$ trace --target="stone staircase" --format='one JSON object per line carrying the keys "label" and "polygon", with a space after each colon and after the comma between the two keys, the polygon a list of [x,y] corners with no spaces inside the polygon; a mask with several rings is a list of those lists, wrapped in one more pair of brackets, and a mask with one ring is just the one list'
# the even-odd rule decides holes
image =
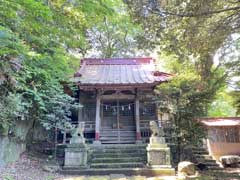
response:
{"label": "stone staircase", "polygon": [[210,156],[208,152],[205,148],[201,148],[197,147],[199,148],[192,148],[192,150],[194,157],[196,161],[195,163],[200,169],[201,171],[201,169],[216,170],[220,170],[222,169],[212,157],[213,156]]}
{"label": "stone staircase", "polygon": [[102,145],[98,147],[92,148],[91,153],[91,155],[90,168],[97,169],[112,169],[131,168],[141,168],[145,167],[147,160],[146,145],[138,145],[134,144],[130,145],[124,144],[126,145],[123,144],[119,145]]}
{"label": "stone staircase", "polygon": [[171,176],[175,175],[175,172],[168,168],[150,168],[146,166],[147,162],[147,157],[146,144],[103,144],[99,145],[89,145],[89,158],[88,167],[84,168],[63,168],[58,172],[62,174],[75,175],[99,175],[120,174],[124,174],[130,176],[134,175],[141,176],[139,175],[146,176]]}

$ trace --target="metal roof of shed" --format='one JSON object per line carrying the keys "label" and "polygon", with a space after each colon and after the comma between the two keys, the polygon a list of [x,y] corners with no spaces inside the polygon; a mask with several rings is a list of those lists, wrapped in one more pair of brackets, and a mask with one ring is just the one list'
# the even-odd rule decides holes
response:
{"label": "metal roof of shed", "polygon": [[171,76],[170,74],[156,71],[154,61],[152,58],[114,58],[110,59],[81,59],[81,68],[75,73],[75,77],[73,79],[74,82],[78,82],[80,86],[91,86],[108,85],[106,86],[115,85],[119,86],[124,85],[132,86],[130,85],[146,85],[153,86],[158,84],[162,82],[168,81]]}
{"label": "metal roof of shed", "polygon": [[215,126],[219,127],[234,126],[240,126],[240,117],[217,117],[213,118],[209,117],[211,118],[205,118],[197,119],[204,125],[210,127],[217,127]]}

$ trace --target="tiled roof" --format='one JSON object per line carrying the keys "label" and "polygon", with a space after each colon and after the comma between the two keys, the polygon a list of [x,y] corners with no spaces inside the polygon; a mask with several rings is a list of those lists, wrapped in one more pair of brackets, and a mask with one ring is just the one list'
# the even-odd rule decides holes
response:
{"label": "tiled roof", "polygon": [[81,62],[81,67],[77,73],[75,73],[75,77],[73,79],[74,82],[78,82],[81,85],[95,86],[100,85],[125,85],[144,84],[148,84],[155,85],[169,80],[172,75],[166,73],[160,72],[155,70],[154,60],[151,58],[115,58],[111,59],[83,59]]}
{"label": "tiled roof", "polygon": [[219,117],[215,118],[204,118],[198,119],[203,125],[208,126],[219,126],[217,127],[224,126],[222,127],[227,126],[240,126],[240,117]]}

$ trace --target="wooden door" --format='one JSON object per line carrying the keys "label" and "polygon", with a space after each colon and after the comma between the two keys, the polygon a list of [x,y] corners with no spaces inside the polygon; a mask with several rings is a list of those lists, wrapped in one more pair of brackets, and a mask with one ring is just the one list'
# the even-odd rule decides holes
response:
{"label": "wooden door", "polygon": [[134,143],[135,141],[135,134],[136,126],[135,128],[134,109],[134,104],[132,101],[122,100],[115,100],[113,101],[104,101],[102,105],[102,111],[101,126],[102,132],[101,130],[100,137],[102,133],[102,138],[99,138],[103,140],[105,141],[101,143]]}
{"label": "wooden door", "polygon": [[101,128],[104,129],[118,129],[118,121],[117,116],[118,118],[117,106],[117,102],[115,101],[104,101],[101,108],[101,113],[102,111],[101,118]]}
{"label": "wooden door", "polygon": [[134,102],[132,101],[119,101],[119,128],[125,130],[123,129],[128,130],[135,130],[135,126],[137,125],[135,125],[134,110]]}

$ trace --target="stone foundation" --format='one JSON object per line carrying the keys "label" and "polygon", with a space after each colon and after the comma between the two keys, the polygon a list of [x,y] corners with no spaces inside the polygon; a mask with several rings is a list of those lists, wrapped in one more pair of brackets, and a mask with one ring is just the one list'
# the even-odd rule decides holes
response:
{"label": "stone foundation", "polygon": [[87,168],[87,159],[88,161],[87,154],[87,148],[79,147],[67,147],[65,150],[65,158],[64,167],[67,168]]}
{"label": "stone foundation", "polygon": [[150,140],[150,144],[148,144],[147,149],[147,155],[148,163],[147,165],[152,168],[169,168],[173,167],[171,165],[170,152],[170,148],[165,143],[165,139],[162,137],[151,137]]}
{"label": "stone foundation", "polygon": [[85,143],[85,139],[82,137],[77,136],[73,136],[70,141],[70,144],[65,149],[65,153],[64,168],[74,168],[78,169],[87,168],[88,160],[88,148],[86,144]]}

